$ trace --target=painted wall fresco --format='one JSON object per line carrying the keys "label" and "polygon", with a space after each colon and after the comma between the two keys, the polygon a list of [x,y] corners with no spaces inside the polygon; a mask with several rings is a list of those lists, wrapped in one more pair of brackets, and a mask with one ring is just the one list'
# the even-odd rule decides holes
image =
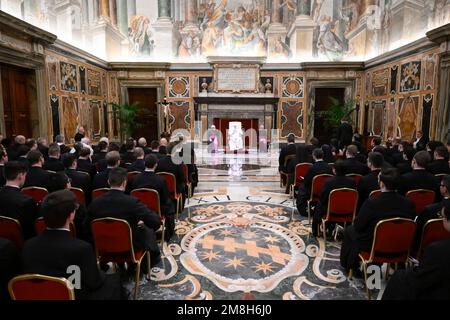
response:
{"label": "painted wall fresco", "polygon": [[110,118],[108,102],[118,102],[118,92],[117,77],[114,72],[109,72],[96,66],[70,58],[48,49],[45,51],[46,57],[46,66],[48,82],[48,105],[49,107],[51,135],[53,138],[59,134],[64,135],[67,143],[72,143],[78,126],[83,125],[87,129],[88,135],[91,139],[95,139],[109,132],[110,125],[106,126],[105,119],[105,115]]}
{"label": "painted wall fresco", "polygon": [[437,67],[439,60],[439,49],[434,49],[422,53],[413,55],[372,68],[365,72],[366,93],[363,105],[368,105],[363,115],[364,133],[383,137],[384,139],[398,137],[408,140],[414,139],[417,130],[421,130],[432,139],[435,135],[435,124],[436,102],[434,98],[437,94]]}
{"label": "painted wall fresco", "polygon": [[[405,0],[210,0],[174,0],[166,2],[139,0],[123,1],[115,5],[115,1],[102,0],[97,1],[72,1],[66,6],[57,6],[51,1],[28,1],[21,10],[20,0],[4,0],[3,10],[58,35],[61,39],[109,60],[133,59],[138,60],[201,60],[210,55],[237,55],[264,56],[274,60],[292,61],[327,60],[331,61],[348,60],[363,60],[393,49],[404,43],[413,41],[425,35],[427,31],[450,22],[450,2],[446,0],[430,0],[416,1],[414,6],[409,6]],[[98,25],[106,22],[112,26],[98,33]],[[170,47],[170,54],[161,54],[160,46]],[[168,18],[162,22],[158,18],[158,12]],[[164,9],[162,3],[169,4]],[[102,1],[106,4],[97,5]]]}

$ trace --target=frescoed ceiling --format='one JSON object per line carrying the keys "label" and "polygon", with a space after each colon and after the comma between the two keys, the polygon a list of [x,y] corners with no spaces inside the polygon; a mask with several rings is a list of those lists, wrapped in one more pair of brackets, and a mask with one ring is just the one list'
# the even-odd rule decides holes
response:
{"label": "frescoed ceiling", "polygon": [[0,9],[57,35],[60,39],[109,61],[148,61],[192,62],[205,61],[208,56],[266,56],[268,62],[338,61],[366,60],[423,37],[427,31],[450,22],[450,0],[0,0]]}

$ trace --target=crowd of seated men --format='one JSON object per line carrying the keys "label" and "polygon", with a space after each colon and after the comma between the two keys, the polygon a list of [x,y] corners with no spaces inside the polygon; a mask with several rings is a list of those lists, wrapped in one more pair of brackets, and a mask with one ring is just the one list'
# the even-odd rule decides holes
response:
{"label": "crowd of seated men", "polygon": [[[356,217],[352,224],[345,228],[340,255],[340,263],[345,271],[353,270],[356,276],[362,276],[360,269],[359,253],[371,251],[375,228],[378,222],[391,218],[406,218],[416,221],[416,231],[412,248],[417,251],[420,245],[423,226],[432,219],[445,217],[450,220],[450,215],[444,215],[450,204],[450,170],[449,163],[450,141],[446,145],[438,141],[429,141],[419,132],[415,141],[410,143],[396,139],[383,145],[380,138],[373,139],[370,151],[366,151],[356,134],[351,142],[335,140],[318,148],[317,143],[307,145],[303,143],[296,144],[293,136],[288,136],[288,145],[281,150],[279,162],[280,171],[289,174],[286,184],[301,180],[295,194],[297,208],[300,215],[308,217],[308,200],[311,199],[312,185],[315,177],[325,174],[331,175],[321,189],[319,200],[313,205],[312,220],[312,234],[317,237],[321,220],[326,216],[329,197],[333,190],[348,188],[356,190],[358,194]],[[385,297],[398,299],[401,291],[397,288],[399,283],[416,281],[422,275],[434,269],[436,274],[419,283],[409,283],[408,286],[423,286],[408,294],[408,298],[437,298],[436,292],[440,292],[442,300],[450,298],[450,250],[437,259],[437,254],[450,245],[448,241],[439,248],[431,251],[433,266],[426,266],[419,272],[406,273],[392,280],[398,285],[390,285]],[[428,190],[434,193],[434,202],[424,207],[421,211],[417,212],[415,203],[407,197],[408,192],[414,190]],[[295,177],[295,166],[303,163],[311,163],[310,167],[302,177]],[[336,223],[329,223],[326,227],[326,236],[330,237],[335,229]],[[381,192],[378,197],[370,197],[372,192]],[[285,161],[290,154],[292,160]],[[449,222],[445,222],[445,226],[449,227]]]}
{"label": "crowd of seated men", "polygon": [[[127,221],[132,231],[134,250],[144,250],[150,253],[152,267],[159,265],[161,261],[161,254],[157,239],[163,216],[165,224],[165,240],[169,241],[175,233],[175,216],[177,203],[170,194],[166,180],[157,173],[162,172],[173,174],[176,179],[176,191],[183,195],[183,201],[188,195],[188,182],[194,189],[198,182],[194,150],[184,143],[183,138],[163,134],[160,141],[153,141],[148,148],[145,137],[136,141],[130,137],[122,146],[103,137],[95,146],[79,131],[74,145],[66,145],[64,137],[60,135],[49,146],[45,139],[27,139],[23,136],[17,136],[13,142],[3,138],[0,148],[0,216],[15,219],[20,223],[25,243],[22,248],[7,240],[0,237],[0,299],[7,298],[7,281],[17,274],[34,273],[58,277],[66,275],[67,266],[80,265],[82,274],[82,290],[76,290],[76,299],[122,299],[127,297],[119,277],[104,274],[110,266],[102,263],[99,272],[93,249],[94,243],[90,222],[100,218],[110,217]],[[143,189],[153,189],[158,193],[160,212],[155,212],[131,195],[132,190]],[[47,196],[39,201],[24,191],[26,187],[45,189]],[[46,228],[43,233],[37,235],[36,220],[43,217]],[[183,160],[183,151],[190,149],[190,160],[180,164],[179,159]],[[83,203],[74,195],[73,188],[81,190],[84,197]],[[105,194],[96,198],[92,197],[94,191],[105,187]],[[122,271],[128,276],[134,273],[135,266],[131,265]],[[73,225],[76,231],[75,239],[70,233]],[[145,258],[141,270],[147,270]],[[183,170],[183,165],[187,166],[187,176]]]}

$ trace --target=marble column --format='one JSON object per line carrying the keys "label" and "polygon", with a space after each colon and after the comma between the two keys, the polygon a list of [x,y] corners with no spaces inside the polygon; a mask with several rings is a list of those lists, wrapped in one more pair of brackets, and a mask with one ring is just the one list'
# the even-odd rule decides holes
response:
{"label": "marble column", "polygon": [[109,6],[110,10],[109,12],[109,16],[113,25],[117,26],[117,11],[116,0],[109,0]]}
{"label": "marble column", "polygon": [[280,41],[284,43],[286,38],[287,32],[286,27],[280,23],[280,0],[274,0],[272,6],[272,12],[271,23],[267,31],[268,47],[268,56],[270,57],[273,50],[277,47],[277,43]]}
{"label": "marble column", "polygon": [[128,33],[128,15],[127,0],[116,0],[117,13],[118,17],[118,24],[119,30],[123,33],[121,34],[127,35]]}
{"label": "marble column", "polygon": [[290,40],[290,47],[297,56],[301,56],[306,58],[313,56],[313,36],[315,25],[311,17],[310,18],[311,10],[311,0],[298,0],[297,5],[297,16],[292,28],[290,30],[288,36]]}
{"label": "marble column", "polygon": [[136,8],[136,0],[128,0],[126,1],[127,3],[128,21],[128,24],[130,24],[132,17],[136,16],[137,13]]}
{"label": "marble column", "polygon": [[155,32],[155,47],[154,51],[158,57],[162,57],[166,59],[173,57],[175,52],[174,43],[174,26],[171,18],[170,11],[170,0],[158,0],[158,19],[153,25]]}
{"label": "marble column", "polygon": [[170,1],[168,0],[158,0],[158,19],[165,18],[169,18],[171,17],[170,12]]}
{"label": "marble column", "polygon": [[109,10],[110,12],[109,4],[109,0],[99,0],[101,1],[100,6],[100,16],[104,17],[105,18],[109,19]]}

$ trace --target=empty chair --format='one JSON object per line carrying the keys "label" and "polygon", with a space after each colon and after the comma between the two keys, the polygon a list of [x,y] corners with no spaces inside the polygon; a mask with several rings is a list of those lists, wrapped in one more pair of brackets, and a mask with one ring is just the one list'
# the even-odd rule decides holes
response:
{"label": "empty chair", "polygon": [[28,274],[15,277],[9,283],[8,288],[12,300],[52,300],[50,301],[59,300],[75,300],[75,293],[72,284],[66,279],[34,274]]}
{"label": "empty chair", "polygon": [[20,250],[23,248],[24,240],[21,224],[18,220],[3,216],[0,216],[0,238],[4,238],[9,240]]}
{"label": "empty chair", "polygon": [[435,199],[435,192],[430,190],[420,189],[416,189],[418,190],[412,190],[406,193],[406,197],[413,201],[415,203],[416,209],[416,215],[418,215],[423,211],[426,206],[431,204],[434,203]]}
{"label": "empty chair", "polygon": [[135,287],[134,298],[137,299],[140,280],[141,267],[141,263],[144,257],[147,256],[148,268],[148,278],[150,279],[151,266],[150,261],[150,255],[148,251],[140,250],[134,250],[132,236],[132,231],[127,221],[113,218],[103,218],[92,221],[91,225],[93,238],[95,246],[95,251],[98,263],[104,262],[123,263],[132,263],[136,264]]}
{"label": "empty chair", "polygon": [[22,189],[22,193],[26,194],[34,199],[37,203],[41,203],[48,194],[49,193],[47,189],[39,187],[28,187]]}

